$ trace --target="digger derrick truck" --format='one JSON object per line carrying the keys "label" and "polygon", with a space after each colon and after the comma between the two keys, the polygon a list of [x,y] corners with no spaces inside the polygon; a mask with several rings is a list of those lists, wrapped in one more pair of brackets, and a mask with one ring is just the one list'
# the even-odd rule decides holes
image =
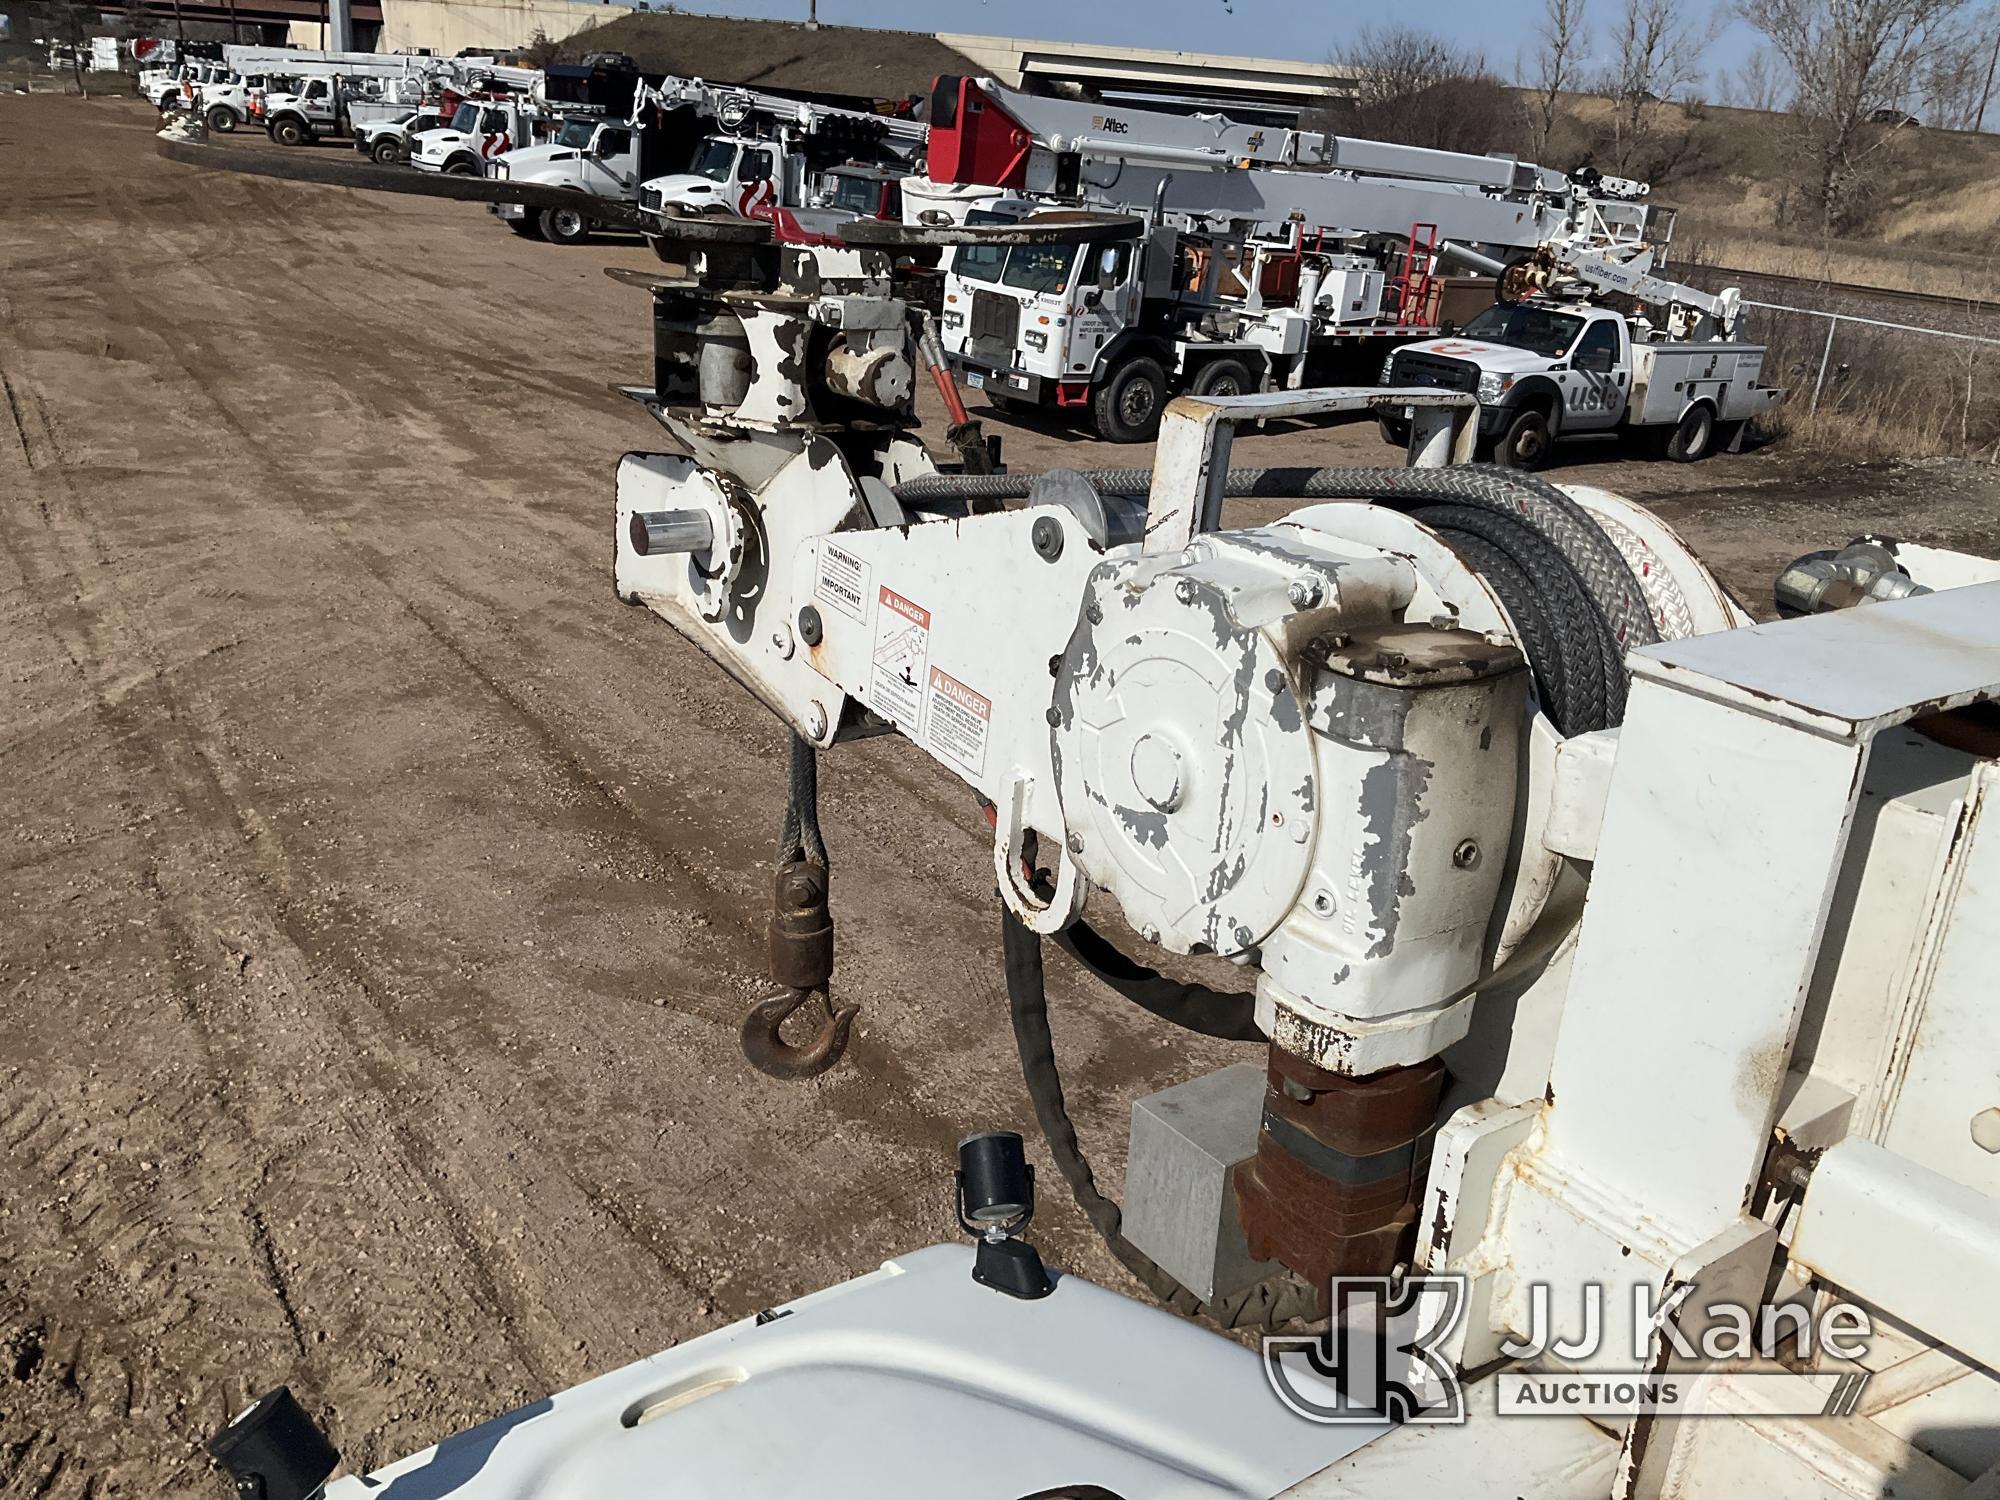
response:
{"label": "digger derrick truck", "polygon": [[[966,431],[949,466],[918,440],[912,386],[929,333],[893,277],[900,248],[1133,244],[1142,223],[1085,215],[993,228],[850,224],[843,245],[780,246],[769,224],[716,219],[677,226],[685,274],[616,273],[653,297],[653,379],[627,391],[669,430],[675,451],[627,453],[616,471],[614,586],[717,662],[791,729],[793,751],[771,939],[775,995],[745,1018],[744,1053],[766,1073],[809,1077],[836,1064],[855,1011],[838,994],[815,757],[859,736],[898,732],[988,807],[1013,1038],[1052,1166],[1112,1252],[1150,1294],[1212,1326],[1271,1329],[1261,1353],[1045,1268],[1020,1237],[1036,1205],[1017,1136],[969,1135],[952,1198],[978,1249],[930,1248],[572,1388],[327,1492],[327,1500],[386,1495],[850,1494],[1039,1496],[1370,1497],[1411,1493],[1548,1500],[1987,1496],[2000,1476],[2000,1163],[2000,1009],[1989,1003],[2000,923],[2000,564],[1878,537],[1803,558],[1778,580],[1779,621],[1755,625],[1669,526],[1609,492],[1468,464],[1475,397],[1426,387],[1276,391],[1173,402],[1150,470],[996,474]],[[1135,1101],[1122,1206],[1099,1187],[1066,1112],[1043,983],[1047,942],[1160,1020],[1261,1051]],[[1414,467],[1305,470],[1232,467],[1236,427],[1275,417],[1407,410]],[[284,1471],[307,1494],[338,1458],[278,1391],[215,1440],[239,1487]],[[1110,914],[1170,960],[1172,979],[1104,936]],[[1265,525],[1227,524],[1235,496],[1299,502]],[[804,1010],[816,1021],[804,1043],[777,1030]]]}
{"label": "digger derrick truck", "polygon": [[693,79],[669,81],[662,98],[713,124],[680,172],[644,181],[638,193],[640,219],[657,254],[679,218],[703,215],[746,216],[773,221],[781,240],[798,244],[818,239],[855,217],[893,217],[900,212],[900,188],[893,195],[879,173],[905,175],[923,149],[929,132],[923,122]]}
{"label": "digger derrick truck", "polygon": [[[909,186],[910,203],[928,202],[949,186],[983,185],[1041,202],[1147,214],[1149,231],[1139,244],[1092,260],[1043,252],[969,252],[955,255],[946,283],[942,333],[952,362],[998,406],[1033,405],[1086,412],[1102,438],[1146,442],[1174,393],[1217,394],[1300,386],[1335,375],[1365,381],[1390,347],[1435,333],[1441,321],[1477,310],[1482,293],[1441,275],[1438,252],[1452,243],[1489,256],[1514,257],[1547,243],[1636,249],[1671,232],[1671,216],[1643,205],[1644,186],[1582,173],[1574,179],[1530,163],[1236,123],[1220,116],[1171,116],[1019,94],[986,80],[943,77],[936,84],[926,178]],[[967,221],[992,219],[993,208],[973,206]],[[1446,296],[1469,291],[1472,303],[1447,306]]]}

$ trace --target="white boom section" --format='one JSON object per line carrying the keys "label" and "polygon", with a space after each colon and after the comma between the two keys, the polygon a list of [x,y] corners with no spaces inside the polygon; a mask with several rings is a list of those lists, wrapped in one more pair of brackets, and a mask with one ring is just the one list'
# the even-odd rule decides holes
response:
{"label": "white boom section", "polygon": [[[1438,237],[1516,252],[1555,242],[1579,246],[1641,245],[1647,234],[1646,185],[1614,180],[1615,195],[1591,191],[1552,169],[1509,156],[1480,156],[1328,134],[1248,125],[1214,114],[1183,116],[1026,95],[981,79],[977,87],[1019,122],[1032,141],[1023,189],[1034,197],[1073,194],[1093,206],[1131,211],[1152,209],[1207,219],[1273,224],[1288,220],[1354,233],[1407,235],[1414,224],[1435,225]],[[1063,177],[1061,158],[1070,154],[1081,162],[1073,188]]]}
{"label": "white boom section", "polygon": [[929,130],[921,121],[831,106],[693,78],[667,77],[657,87],[642,83],[634,102],[634,115],[648,103],[664,108],[689,107],[733,130],[757,116],[765,116],[783,132],[796,131],[813,136],[835,122],[878,129],[884,140],[901,145],[912,153],[921,149]]}

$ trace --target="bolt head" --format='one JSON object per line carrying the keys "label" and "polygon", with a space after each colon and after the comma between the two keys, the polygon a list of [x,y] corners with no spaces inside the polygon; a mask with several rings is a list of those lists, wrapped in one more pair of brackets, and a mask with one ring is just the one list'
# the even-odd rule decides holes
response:
{"label": "bolt head", "polygon": [[1080,854],[1086,845],[1082,833],[1073,831],[1067,835],[1066,846],[1072,854]]}
{"label": "bolt head", "polygon": [[799,613],[799,635],[808,647],[817,646],[823,638],[823,624],[817,608],[812,605],[806,605]]}
{"label": "bolt head", "polygon": [[1311,906],[1313,911],[1320,916],[1326,916],[1331,914],[1334,908],[1334,903],[1330,894],[1324,891],[1318,891],[1311,897]]}
{"label": "bolt head", "polygon": [[1478,865],[1480,858],[1480,849],[1475,841],[1468,839],[1460,842],[1453,851],[1453,862],[1456,867],[1463,870],[1470,870]]}
{"label": "bolt head", "polygon": [[781,622],[772,632],[771,643],[782,659],[790,660],[795,650],[795,642],[791,630]]}
{"label": "bolt head", "polygon": [[1052,562],[1060,557],[1064,549],[1064,539],[1060,523],[1052,516],[1043,516],[1036,519],[1031,528],[1031,543],[1036,553],[1045,560]]}
{"label": "bolt head", "polygon": [[1294,607],[1303,610],[1317,607],[1323,601],[1324,591],[1321,581],[1316,577],[1309,575],[1301,575],[1291,580],[1287,592],[1289,600]]}
{"label": "bolt head", "polygon": [[1053,706],[1045,711],[1045,722],[1051,727],[1059,727],[1061,722],[1061,712]]}
{"label": "bolt head", "polygon": [[808,738],[817,740],[825,735],[828,723],[826,711],[823,706],[816,702],[810,705],[807,715]]}
{"label": "bolt head", "polygon": [[1158,944],[1161,936],[1160,929],[1156,926],[1149,924],[1141,928],[1140,934],[1143,940],[1149,943]]}
{"label": "bolt head", "polygon": [[1987,1108],[1974,1115],[1971,1121],[1971,1133],[1974,1143],[1986,1152],[2000,1154],[2000,1108]]}
{"label": "bolt head", "polygon": [[1184,578],[1176,582],[1175,595],[1178,601],[1183,604],[1193,604],[1197,594],[1197,587],[1192,580]]}
{"label": "bolt head", "polygon": [[1246,925],[1239,924],[1235,929],[1234,938],[1239,947],[1249,947],[1254,940],[1256,934]]}
{"label": "bolt head", "polygon": [[1102,623],[1103,613],[1100,605],[1094,601],[1086,606],[1085,615],[1088,622],[1094,626]]}

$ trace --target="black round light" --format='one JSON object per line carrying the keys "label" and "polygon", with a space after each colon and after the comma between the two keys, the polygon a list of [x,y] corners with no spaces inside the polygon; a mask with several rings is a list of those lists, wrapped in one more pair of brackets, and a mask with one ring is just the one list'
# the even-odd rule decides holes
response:
{"label": "black round light", "polygon": [[241,1500],[308,1500],[319,1493],[340,1461],[339,1453],[283,1385],[258,1398],[208,1442],[208,1451],[231,1478]]}
{"label": "black round light", "polygon": [[1022,1135],[1011,1131],[987,1131],[966,1137],[958,1146],[963,1215],[979,1227],[1000,1225],[1031,1214],[1033,1206],[1033,1172],[1026,1160]]}

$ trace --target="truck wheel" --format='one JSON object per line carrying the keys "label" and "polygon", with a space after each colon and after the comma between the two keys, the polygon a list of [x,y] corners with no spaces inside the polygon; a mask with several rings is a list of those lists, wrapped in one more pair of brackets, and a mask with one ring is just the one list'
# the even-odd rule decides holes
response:
{"label": "truck wheel", "polygon": [[1665,451],[1668,458],[1678,462],[1695,462],[1707,456],[1712,446],[1715,428],[1713,409],[1704,404],[1697,404],[1684,413],[1668,440]]}
{"label": "truck wheel", "polygon": [[449,160],[442,168],[442,175],[475,177],[483,175],[477,160],[466,155]]}
{"label": "truck wheel", "polygon": [[237,127],[236,115],[227,106],[218,104],[210,108],[206,116],[207,128],[212,132],[225,134],[234,132]]}
{"label": "truck wheel", "polygon": [[1553,447],[1553,439],[1547,419],[1539,410],[1529,409],[1520,412],[1512,421],[1494,449],[1494,459],[1500,466],[1532,471],[1542,469],[1549,460]]}
{"label": "truck wheel", "polygon": [[542,236],[553,244],[566,246],[580,244],[588,238],[591,227],[590,221],[580,209],[565,206],[545,209],[539,214],[539,226]]}
{"label": "truck wheel", "polygon": [[386,138],[375,143],[371,151],[372,159],[378,164],[383,166],[398,164],[402,159],[402,152],[398,143],[393,139]]}
{"label": "truck wheel", "polygon": [[1378,421],[1378,427],[1383,441],[1390,446],[1402,449],[1407,449],[1410,437],[1410,427],[1408,422],[1398,418],[1380,417]]}
{"label": "truck wheel", "polygon": [[1156,438],[1166,397],[1166,376],[1160,364],[1150,357],[1140,356],[1119,365],[1092,395],[1091,413],[1096,431],[1106,441],[1121,443],[1151,442]]}
{"label": "truck wheel", "polygon": [[269,128],[269,135],[273,142],[282,146],[293,147],[302,146],[308,143],[309,137],[303,122],[287,117],[273,121]]}
{"label": "truck wheel", "polygon": [[1191,393],[1198,396],[1230,397],[1252,393],[1259,387],[1249,368],[1240,360],[1225,358],[1208,363],[1198,371],[1190,387]]}
{"label": "truck wheel", "polygon": [[524,239],[537,240],[543,238],[538,215],[530,213],[519,219],[504,220],[510,230]]}

